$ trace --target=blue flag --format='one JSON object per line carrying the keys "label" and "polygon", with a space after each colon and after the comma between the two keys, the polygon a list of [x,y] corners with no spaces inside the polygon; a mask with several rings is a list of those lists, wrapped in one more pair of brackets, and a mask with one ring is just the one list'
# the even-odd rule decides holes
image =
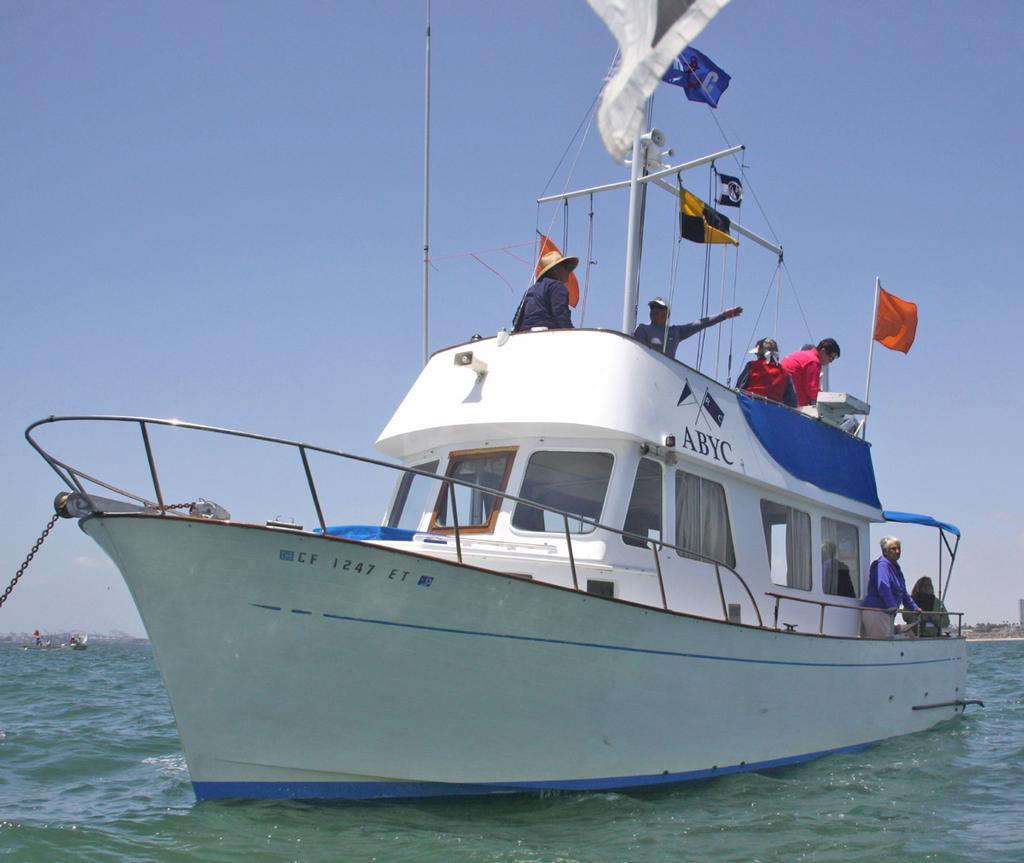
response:
{"label": "blue flag", "polygon": [[661,79],[665,82],[683,87],[687,98],[692,101],[703,102],[716,109],[720,97],[728,87],[731,77],[705,55],[691,47],[686,47],[674,61]]}

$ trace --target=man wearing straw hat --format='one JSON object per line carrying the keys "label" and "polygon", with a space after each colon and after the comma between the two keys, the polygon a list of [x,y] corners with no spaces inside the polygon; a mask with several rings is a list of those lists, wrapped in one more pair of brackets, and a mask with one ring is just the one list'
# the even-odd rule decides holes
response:
{"label": "man wearing straw hat", "polygon": [[535,283],[528,289],[514,317],[513,332],[527,331],[536,328],[547,328],[552,329],[573,328],[569,305],[569,293],[565,283],[580,261],[577,257],[563,255],[557,251],[550,251],[541,256],[540,267]]}

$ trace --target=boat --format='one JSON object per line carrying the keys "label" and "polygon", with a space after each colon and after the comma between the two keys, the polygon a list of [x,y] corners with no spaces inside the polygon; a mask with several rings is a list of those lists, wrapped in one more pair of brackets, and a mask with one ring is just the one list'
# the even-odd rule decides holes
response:
{"label": "boat", "polygon": [[[871,559],[870,526],[887,520],[928,525],[938,530],[953,567],[960,531],[949,522],[881,507],[868,442],[843,426],[845,415],[869,407],[837,393],[810,415],[747,395],[634,339],[624,330],[550,329],[478,338],[435,351],[375,443],[382,459],[247,431],[141,416],[51,416],[29,425],[25,436],[66,486],[54,502],[116,563],[136,603],[170,699],[196,798],[370,799],[646,788],[792,764],[927,729],[962,714],[966,706],[966,642],[957,626],[943,638],[861,638],[862,603]],[[260,444],[290,458],[307,497],[308,525],[283,519],[274,496],[257,504],[245,494],[169,504],[161,451],[183,435],[188,447]],[[57,455],[49,436],[81,426],[87,435],[132,431],[145,484],[130,489]],[[335,479],[346,468],[386,475],[394,488],[383,518],[337,525],[331,514],[360,495],[359,483]],[[263,515],[231,516],[237,506]]]}
{"label": "boat", "polygon": [[51,649],[52,645],[51,640],[43,640],[35,642],[22,645],[24,650],[44,650]]}
{"label": "boat", "polygon": [[80,651],[88,649],[88,633],[76,633],[70,635],[67,645],[69,649]]}

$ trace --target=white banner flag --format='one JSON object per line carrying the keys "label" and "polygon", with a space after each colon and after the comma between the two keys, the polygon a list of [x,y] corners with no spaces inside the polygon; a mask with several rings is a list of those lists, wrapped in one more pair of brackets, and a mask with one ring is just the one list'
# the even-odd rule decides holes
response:
{"label": "white banner flag", "polygon": [[621,161],[630,149],[642,122],[646,101],[672,62],[729,0],[588,0],[590,5],[606,24],[619,43],[620,58],[617,70],[605,86],[598,115],[599,129],[606,148],[614,159]]}

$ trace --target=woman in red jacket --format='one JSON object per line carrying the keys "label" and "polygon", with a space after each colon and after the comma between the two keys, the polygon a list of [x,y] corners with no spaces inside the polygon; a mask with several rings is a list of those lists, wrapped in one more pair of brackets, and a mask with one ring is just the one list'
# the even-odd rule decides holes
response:
{"label": "woman in red jacket", "polygon": [[794,387],[789,375],[780,365],[778,359],[778,346],[774,339],[765,337],[758,341],[755,349],[756,359],[748,362],[737,380],[737,387],[753,394],[793,407],[797,407],[797,399]]}

